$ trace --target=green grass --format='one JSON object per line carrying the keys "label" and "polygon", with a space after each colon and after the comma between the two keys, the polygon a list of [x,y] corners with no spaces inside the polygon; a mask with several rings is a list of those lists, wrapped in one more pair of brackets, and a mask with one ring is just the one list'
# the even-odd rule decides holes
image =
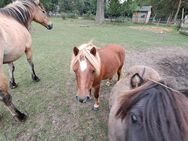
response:
{"label": "green grass", "polygon": [[[25,56],[15,62],[16,69],[15,74],[15,78],[19,86],[19,87],[13,90],[9,90],[13,98],[13,101],[21,111],[25,111],[29,114],[29,118],[25,123],[21,123],[14,121],[11,115],[4,107],[1,102],[0,113],[2,113],[2,117],[0,121],[0,140],[41,140],[81,141],[82,140],[103,141],[107,140],[107,123],[109,110],[108,107],[108,101],[107,99],[111,89],[102,85],[101,90],[101,109],[97,113],[91,110],[94,102],[83,104],[76,102],[75,97],[76,92],[74,75],[70,74],[69,69],[70,60],[73,47],[89,41],[93,40],[96,45],[100,47],[110,43],[116,43],[120,44],[128,50],[131,49],[137,49],[157,47],[188,47],[188,42],[187,37],[179,34],[174,29],[172,32],[161,34],[145,31],[134,30],[129,28],[127,24],[112,24],[96,25],[94,21],[80,20],[65,20],[53,18],[52,20],[54,24],[54,30],[49,31],[40,25],[36,24],[33,24],[31,33],[33,41],[33,59],[35,66],[37,75],[41,78],[40,82],[36,83],[31,80],[30,74]],[[7,71],[7,67],[5,64],[5,73],[8,77]],[[82,25],[88,25],[88,27],[79,27]]]}

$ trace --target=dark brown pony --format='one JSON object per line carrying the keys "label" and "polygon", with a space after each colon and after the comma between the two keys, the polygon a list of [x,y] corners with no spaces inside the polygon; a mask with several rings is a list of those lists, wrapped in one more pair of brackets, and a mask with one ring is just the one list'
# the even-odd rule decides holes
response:
{"label": "dark brown pony", "polygon": [[91,43],[87,43],[89,44],[84,44],[79,47],[80,48],[74,47],[73,52],[73,57],[71,63],[71,69],[75,72],[77,84],[77,93],[76,97],[78,101],[83,102],[85,103],[89,98],[90,100],[91,89],[93,88],[95,89],[94,94],[95,99],[94,110],[98,110],[99,106],[99,92],[101,79],[102,80],[108,79],[111,80],[114,74],[118,73],[118,80],[120,79],[121,71],[122,68],[124,64],[125,55],[125,51],[124,48],[123,48],[118,45],[108,45],[103,48],[97,48]]}
{"label": "dark brown pony", "polygon": [[[129,90],[121,94],[114,102],[110,111],[109,118],[109,129],[108,133],[109,141],[188,141],[188,99],[184,95],[177,91],[172,89],[165,85],[160,83],[151,82],[147,82],[141,86],[131,90]],[[122,90],[119,87],[119,91],[113,91],[112,95],[116,95]]]}
{"label": "dark brown pony", "polygon": [[52,24],[49,20],[47,16],[46,12],[39,0],[16,0],[12,3],[3,8],[0,8],[0,59],[1,63],[8,64],[9,66],[9,77],[10,87],[13,88],[17,87],[17,85],[14,78],[14,72],[15,68],[13,62],[19,58],[19,57],[25,53],[30,67],[32,79],[37,82],[40,80],[36,74],[35,75],[34,64],[32,60],[32,39],[30,34],[29,31],[32,21],[39,23],[44,26],[48,29],[52,29]]}

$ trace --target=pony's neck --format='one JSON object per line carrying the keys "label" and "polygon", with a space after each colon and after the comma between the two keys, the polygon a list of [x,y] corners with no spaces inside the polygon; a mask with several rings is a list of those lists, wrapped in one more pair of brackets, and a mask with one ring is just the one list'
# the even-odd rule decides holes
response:
{"label": "pony's neck", "polygon": [[17,4],[13,2],[14,3],[10,4],[5,7],[0,9],[0,13],[8,17],[12,18],[24,26],[29,30],[29,29],[31,25],[32,20],[33,22],[33,14],[34,13],[30,12],[34,10],[27,8],[29,7],[26,7],[22,4],[17,5]]}

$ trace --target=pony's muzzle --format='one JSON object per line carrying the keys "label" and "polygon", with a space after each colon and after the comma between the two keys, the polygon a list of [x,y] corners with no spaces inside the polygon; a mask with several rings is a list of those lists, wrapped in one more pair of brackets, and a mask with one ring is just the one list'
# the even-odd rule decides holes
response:
{"label": "pony's muzzle", "polygon": [[90,101],[90,96],[83,96],[85,97],[76,96],[76,100],[77,100],[82,103],[86,103],[89,99]]}
{"label": "pony's muzzle", "polygon": [[48,24],[46,28],[49,30],[51,30],[53,28],[53,24],[51,23],[49,24]]}

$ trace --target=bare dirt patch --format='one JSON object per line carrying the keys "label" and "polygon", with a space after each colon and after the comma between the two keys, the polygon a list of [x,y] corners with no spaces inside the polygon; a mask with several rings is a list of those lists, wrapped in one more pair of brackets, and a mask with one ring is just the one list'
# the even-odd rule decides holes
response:
{"label": "bare dirt patch", "polygon": [[158,71],[159,73],[163,78],[165,80],[171,84],[177,89],[185,89],[188,85],[188,53],[187,55],[188,49],[184,48],[180,48],[170,47],[162,48],[158,47],[156,48],[142,50],[132,51],[128,51],[127,56],[126,64],[125,69],[125,74],[126,72],[126,71],[130,66],[138,64],[145,65],[152,67]]}
{"label": "bare dirt patch", "polygon": [[163,27],[149,26],[129,26],[129,28],[137,30],[141,30],[148,31],[156,33],[163,33],[170,32],[173,30],[171,28]]}

